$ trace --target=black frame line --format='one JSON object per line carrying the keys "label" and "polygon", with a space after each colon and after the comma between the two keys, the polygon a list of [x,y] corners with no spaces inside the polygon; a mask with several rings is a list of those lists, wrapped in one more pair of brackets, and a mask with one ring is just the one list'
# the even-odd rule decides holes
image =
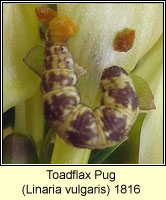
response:
{"label": "black frame line", "polygon": [[[165,119],[165,93],[165,67],[164,69],[165,63],[165,1],[1,1],[1,59],[1,84],[1,111],[1,138],[0,136],[1,142],[1,161],[0,166],[7,166],[5,167],[12,166],[38,166],[36,167],[43,166],[51,167],[54,166],[84,166],[88,167],[95,166],[121,166],[159,166],[166,166],[165,159],[165,150],[166,152],[165,145]],[[4,164],[2,163],[3,139],[3,126],[2,122],[3,114],[3,68],[3,4],[7,4],[5,3],[20,4],[47,4],[74,3],[122,3],[158,3],[156,4],[162,3],[163,5],[163,164]]]}
{"label": "black frame line", "polygon": [[36,1],[38,2],[34,1],[0,1],[3,3],[11,3],[16,4],[14,3],[21,4],[37,4],[35,3],[40,4],[38,3],[43,4],[52,4],[57,3],[55,4],[66,3],[75,3],[73,4],[78,3],[94,3],[98,4],[102,3],[100,4],[107,3],[131,3],[131,4],[134,3],[163,3],[166,1],[145,1],[141,0],[143,1]]}

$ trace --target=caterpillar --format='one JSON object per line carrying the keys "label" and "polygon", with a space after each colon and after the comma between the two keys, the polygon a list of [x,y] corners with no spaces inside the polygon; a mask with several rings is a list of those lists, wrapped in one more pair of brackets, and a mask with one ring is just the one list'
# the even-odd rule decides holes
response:
{"label": "caterpillar", "polygon": [[46,120],[50,123],[52,127],[65,142],[79,148],[100,149],[113,146],[126,138],[129,131],[136,119],[139,111],[138,105],[138,101],[132,81],[128,73],[123,68],[116,66],[108,67],[103,71],[100,84],[103,92],[100,105],[93,110],[81,103],[81,98],[77,86],[76,88],[78,76],[75,69],[74,59],[68,47],[67,40],[77,32],[77,27],[71,22],[69,18],[65,16],[55,17],[49,22],[49,27],[46,34],[45,61],[45,69],[43,73],[41,85],[44,105],[44,113]]}

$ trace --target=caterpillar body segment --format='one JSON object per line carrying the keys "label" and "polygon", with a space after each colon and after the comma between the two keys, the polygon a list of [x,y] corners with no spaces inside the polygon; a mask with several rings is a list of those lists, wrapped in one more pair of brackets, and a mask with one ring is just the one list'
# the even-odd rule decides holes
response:
{"label": "caterpillar body segment", "polygon": [[67,88],[62,91],[57,90],[51,93],[50,95],[46,96],[43,97],[44,103],[44,112],[46,120],[48,120],[51,124],[55,130],[57,130],[61,124],[65,121],[68,116],[70,112],[76,108],[80,101],[80,99],[79,95],[76,90],[75,91],[73,86],[73,89],[69,90]]}
{"label": "caterpillar body segment", "polygon": [[69,69],[74,70],[73,65],[74,64],[72,56],[68,49],[67,45],[63,44],[64,45],[51,45],[51,44],[47,42],[46,44],[45,55],[45,61],[44,59],[45,65],[45,70],[56,69]]}
{"label": "caterpillar body segment", "polygon": [[95,147],[96,149],[96,145],[99,138],[99,134],[98,130],[97,123],[94,113],[91,109],[86,106],[82,104],[78,104],[78,106],[70,113],[65,122],[61,126],[58,130],[58,135],[68,143],[76,147],[81,148],[90,148]]}
{"label": "caterpillar body segment", "polygon": [[129,129],[129,125],[127,122],[127,115],[124,114],[120,112],[113,108],[106,106],[101,106],[95,110],[95,115],[97,120],[98,128],[100,132],[100,140],[98,144],[99,148],[104,148],[116,145],[119,142],[123,140],[127,137],[127,133]]}
{"label": "caterpillar body segment", "polygon": [[45,53],[45,70],[43,74],[41,86],[43,95],[44,107],[44,112],[46,120],[48,120],[53,128],[63,140],[72,145],[79,148],[84,148],[97,149],[109,147],[115,145],[126,138],[128,132],[135,121],[139,111],[137,98],[133,84],[131,79],[125,70],[117,66],[108,67],[104,71],[101,78],[101,85],[103,93],[100,106],[93,110],[81,103],[81,98],[78,90],[76,87],[78,76],[77,70],[84,73],[82,69],[74,64],[73,56],[71,54],[67,45],[67,40],[77,32],[77,29],[68,18],[63,16],[61,17],[55,18],[49,23],[49,27],[47,33],[47,39]]}
{"label": "caterpillar body segment", "polygon": [[43,73],[42,80],[43,83],[42,86],[43,93],[47,93],[53,90],[54,90],[62,88],[66,86],[71,86],[75,85],[77,81],[77,77],[73,72],[72,70],[62,69],[54,69],[52,70],[47,70]]}
{"label": "caterpillar body segment", "polygon": [[[42,77],[42,82],[41,86],[43,95],[44,103],[44,110],[46,119],[51,122],[55,129],[57,129],[59,125],[65,121],[67,116],[71,110],[73,110],[80,102],[80,96],[77,88],[73,86],[76,84],[77,78],[75,73],[74,72],[74,68],[72,68],[73,64],[73,60],[66,46],[50,46],[49,55],[48,54],[48,47],[46,43],[46,51],[45,56],[46,54],[45,65],[45,70]],[[63,53],[59,53],[64,49]]]}
{"label": "caterpillar body segment", "polygon": [[138,114],[138,101],[133,83],[131,79],[125,70],[119,67],[115,66],[113,66],[105,69],[101,78],[101,84],[103,91],[103,96],[101,100],[101,104],[106,105],[109,107],[111,106],[111,107],[127,114],[127,115],[131,115],[132,113],[132,118],[137,112]]}

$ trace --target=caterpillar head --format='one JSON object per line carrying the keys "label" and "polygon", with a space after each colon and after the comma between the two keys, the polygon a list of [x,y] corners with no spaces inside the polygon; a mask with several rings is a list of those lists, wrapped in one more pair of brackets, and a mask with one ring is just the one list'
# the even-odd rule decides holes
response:
{"label": "caterpillar head", "polygon": [[77,33],[77,26],[74,24],[72,22],[67,16],[59,16],[54,18],[50,21],[48,30],[47,35],[48,39],[52,41],[54,44],[65,43],[66,43],[68,39]]}

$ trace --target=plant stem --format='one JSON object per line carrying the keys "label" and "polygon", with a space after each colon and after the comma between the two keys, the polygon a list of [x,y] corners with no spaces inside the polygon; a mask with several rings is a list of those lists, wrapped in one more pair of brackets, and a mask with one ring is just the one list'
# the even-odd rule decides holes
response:
{"label": "plant stem", "polygon": [[14,131],[12,132],[17,133],[21,133],[27,135],[28,133],[28,132],[26,128],[26,123],[25,108],[25,101],[22,102],[18,105],[15,107],[15,118]]}
{"label": "plant stem", "polygon": [[91,151],[88,149],[80,149],[73,147],[72,146],[67,144],[61,139],[60,139],[57,134],[56,138],[53,152],[51,164],[84,164],[88,163],[89,158],[90,154]]}
{"label": "plant stem", "polygon": [[25,112],[26,118],[26,124],[28,133],[32,136],[36,144],[36,145],[38,152],[39,153],[41,146],[42,141],[44,136],[44,126],[45,120],[44,122],[43,107],[42,98],[40,88],[38,88],[35,95],[26,101],[25,105],[26,107],[26,114]]}
{"label": "plant stem", "polygon": [[44,134],[44,124],[43,107],[40,89],[38,89],[35,95],[29,99],[21,103],[15,107],[15,116],[14,133],[19,133],[23,134],[28,135],[28,134],[32,136],[36,144],[38,152],[39,154],[40,149]]}

